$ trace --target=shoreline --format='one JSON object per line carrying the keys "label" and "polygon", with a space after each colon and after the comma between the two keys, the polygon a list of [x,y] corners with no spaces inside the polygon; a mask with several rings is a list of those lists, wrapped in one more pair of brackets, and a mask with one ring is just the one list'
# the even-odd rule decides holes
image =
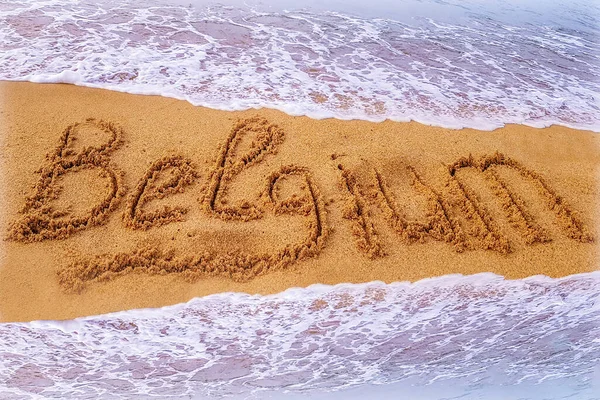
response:
{"label": "shoreline", "polygon": [[[233,109],[229,109],[225,107],[216,107],[206,104],[196,104],[187,98],[169,94],[170,93],[158,93],[153,90],[144,90],[134,91],[130,88],[127,90],[120,90],[119,84],[108,88],[98,85],[85,82],[79,82],[80,77],[69,79],[70,75],[61,73],[48,77],[37,77],[25,79],[5,80],[0,79],[0,82],[13,83],[29,83],[43,85],[70,85],[82,88],[102,90],[136,96],[146,96],[157,97],[185,102],[194,107],[210,109],[211,110],[229,112],[246,112],[253,111],[268,110],[280,112],[292,117],[305,117],[314,120],[334,120],[354,122],[359,121],[374,123],[414,123],[435,128],[454,130],[470,129],[485,132],[490,132],[510,126],[522,126],[537,129],[545,129],[555,127],[587,132],[600,133],[600,126],[595,126],[592,128],[581,125],[576,125],[562,124],[558,122],[554,122],[547,125],[543,124],[539,126],[522,122],[511,122],[505,123],[501,126],[496,126],[488,128],[459,125],[453,126],[437,124],[433,121],[429,121],[425,122],[420,120],[411,118],[407,120],[397,119],[389,117],[382,118],[346,117],[337,115],[317,116],[318,113],[309,113],[295,114],[289,113],[282,107],[268,107],[270,106]],[[478,117],[480,120],[484,118]]]}
{"label": "shoreline", "polygon": [[[555,125],[541,129],[512,124],[492,131],[454,130],[415,123],[320,120],[290,116],[275,110],[219,111],[194,106],[183,100],[59,84],[0,82],[4,127],[1,158],[4,207],[0,215],[0,229],[10,237],[3,240],[0,273],[0,321],[66,319],[136,308],[159,307],[184,302],[195,297],[228,291],[267,294],[312,284],[411,281],[454,273],[492,272],[512,280],[539,274],[555,277],[598,270],[599,246],[598,173],[600,169],[600,136],[590,131],[581,131]],[[59,145],[68,128],[78,140]],[[40,184],[40,167],[52,183]],[[63,165],[64,173],[56,174],[56,165]],[[91,207],[99,212],[88,217]],[[102,149],[86,153],[86,148]]]}
{"label": "shoreline", "polygon": [[138,312],[142,313],[151,312],[176,310],[197,301],[207,301],[220,298],[220,296],[259,296],[268,300],[276,300],[307,292],[311,294],[322,292],[327,295],[340,289],[351,289],[356,290],[356,286],[363,286],[369,290],[381,289],[382,284],[387,290],[397,286],[407,285],[413,288],[435,284],[454,283],[458,280],[471,284],[478,278],[492,278],[504,281],[531,281],[535,283],[548,283],[548,281],[562,282],[580,278],[583,279],[587,278],[600,277],[600,269],[588,272],[583,272],[557,277],[550,277],[546,275],[535,275],[519,278],[509,278],[489,272],[477,272],[469,275],[457,274],[450,274],[423,278],[415,281],[397,281],[387,282],[376,280],[356,283],[346,282],[341,282],[330,284],[314,283],[304,287],[296,286],[289,287],[277,292],[254,293],[231,291],[216,292],[199,297],[193,297],[183,302],[165,305],[159,307],[131,308],[99,314],[84,315],[70,319],[44,319],[10,322],[1,321],[0,323],[25,323],[50,324],[75,321],[79,322],[102,317],[125,317],[128,312]]}

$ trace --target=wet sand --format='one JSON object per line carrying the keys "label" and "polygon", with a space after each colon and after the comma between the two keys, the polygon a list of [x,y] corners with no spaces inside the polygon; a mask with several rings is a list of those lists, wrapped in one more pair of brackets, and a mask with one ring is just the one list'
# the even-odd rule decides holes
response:
{"label": "wet sand", "polygon": [[491,132],[438,128],[412,123],[318,120],[290,116],[275,110],[221,111],[192,106],[187,102],[153,96],[140,96],[67,85],[1,82],[1,178],[0,320],[64,319],[140,307],[158,307],[217,292],[236,291],[265,294],[317,283],[415,280],[453,273],[493,272],[514,279],[539,274],[555,277],[596,270],[599,265],[599,209],[600,135],[557,126],[543,129],[512,125]]}

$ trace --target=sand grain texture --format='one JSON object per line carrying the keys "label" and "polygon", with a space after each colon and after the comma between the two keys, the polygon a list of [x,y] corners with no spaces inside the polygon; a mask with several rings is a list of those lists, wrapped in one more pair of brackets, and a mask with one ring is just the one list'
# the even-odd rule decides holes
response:
{"label": "sand grain texture", "polygon": [[2,125],[0,230],[4,233],[0,255],[0,318],[4,321],[71,318],[132,308],[161,306],[220,291],[240,291],[265,294],[314,283],[414,280],[451,273],[493,272],[513,279],[541,273],[554,277],[598,269],[600,135],[556,126],[544,129],[513,125],[490,132],[438,128],[412,123],[318,120],[289,116],[274,110],[227,112],[192,106],[186,102],[151,96],[139,96],[73,86],[2,82]]}

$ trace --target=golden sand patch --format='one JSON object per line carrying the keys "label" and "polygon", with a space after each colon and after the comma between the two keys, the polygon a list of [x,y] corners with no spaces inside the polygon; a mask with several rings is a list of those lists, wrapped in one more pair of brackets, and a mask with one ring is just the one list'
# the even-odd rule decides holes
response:
{"label": "golden sand patch", "polygon": [[[5,206],[0,219],[5,234],[0,272],[0,310],[11,318],[65,317],[135,307],[163,305],[222,290],[241,290],[264,293],[312,283],[412,280],[440,274],[490,271],[514,278],[540,273],[553,276],[593,270],[598,266],[597,170],[600,163],[597,134],[555,127],[542,130],[517,126],[492,132],[455,131],[412,124],[353,122],[292,117],[270,110],[231,113],[199,108],[171,100],[56,85],[4,84],[10,99],[3,109],[7,128],[2,156]],[[52,107],[36,109],[36,98]]]}
{"label": "golden sand patch", "polygon": [[[323,200],[308,168],[296,165],[283,166],[266,176],[259,205],[246,201],[231,205],[227,200],[227,189],[241,172],[275,154],[285,137],[282,129],[264,118],[254,117],[237,121],[218,152],[216,161],[201,192],[199,203],[207,216],[227,221],[248,221],[258,219],[268,210],[276,215],[289,214],[305,216],[307,235],[303,240],[285,245],[273,253],[257,254],[243,252],[222,254],[206,251],[199,254],[182,254],[156,246],[149,246],[129,252],[97,256],[91,259],[79,255],[58,271],[59,284],[66,290],[80,292],[87,282],[104,281],[136,271],[159,275],[177,273],[192,281],[201,277],[221,275],[238,280],[246,280],[267,272],[284,268],[297,261],[318,254],[324,246],[329,229]],[[530,180],[549,210],[555,214],[557,226],[571,239],[585,243],[594,242],[593,236],[568,203],[536,172],[498,152],[491,155],[462,157],[448,166],[447,181],[442,192],[437,192],[424,181],[413,166],[405,165],[407,176],[415,193],[423,198],[424,219],[407,220],[378,168],[372,168],[372,183],[361,187],[352,171],[338,164],[341,181],[340,187],[346,193],[347,201],[342,207],[342,216],[350,222],[357,249],[371,259],[387,256],[371,217],[371,206],[379,207],[390,227],[397,235],[397,243],[425,243],[431,240],[450,243],[457,252],[479,249],[494,251],[504,254],[515,251],[477,193],[459,178],[461,170],[469,168],[479,172],[490,185],[510,224],[522,237],[526,244],[547,243],[552,240],[540,226],[518,193],[496,171],[501,168],[512,168],[524,178]],[[83,122],[68,126],[60,137],[58,147],[47,155],[45,163],[37,172],[40,177],[33,194],[27,197],[19,216],[9,226],[7,240],[26,242],[65,239],[79,231],[104,223],[125,190],[114,167],[110,162],[110,154],[124,142],[124,130],[118,124],[90,118]],[[184,220],[189,208],[199,205],[174,206],[164,201],[162,207],[149,211],[143,206],[155,199],[168,199],[172,194],[181,193],[200,176],[192,161],[181,156],[164,156],[152,164],[130,195],[122,215],[124,229],[150,229]],[[54,209],[49,202],[60,197],[63,190],[57,179],[70,172],[77,172],[86,168],[97,168],[103,172],[99,177],[107,180],[107,193],[90,206],[86,215],[69,217],[67,212]],[[92,126],[109,134],[106,143],[84,147],[77,152],[71,148],[78,138],[76,132],[83,126]],[[293,176],[300,177],[299,192],[283,199],[279,193],[282,185]],[[242,145],[246,145],[245,151],[238,151]]]}

